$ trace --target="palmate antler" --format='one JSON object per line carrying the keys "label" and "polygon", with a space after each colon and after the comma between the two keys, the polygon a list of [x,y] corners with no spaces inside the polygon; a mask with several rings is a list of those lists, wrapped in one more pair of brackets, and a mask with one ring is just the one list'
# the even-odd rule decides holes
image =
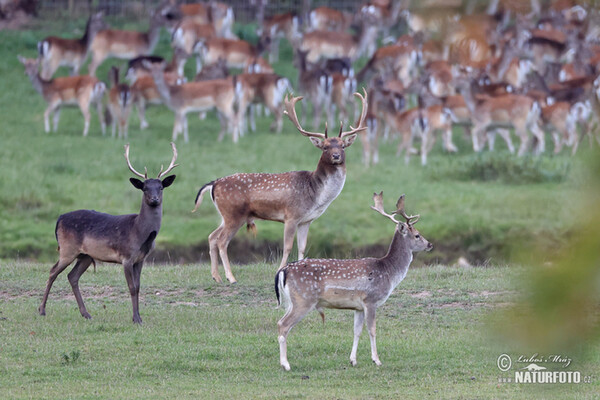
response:
{"label": "palmate antler", "polygon": [[[159,173],[156,179],[159,179],[168,173],[174,168],[180,164],[175,164],[178,154],[174,143],[171,141],[172,152],[173,150],[173,156],[169,166],[168,166],[167,170],[163,171],[164,166],[162,165]],[[129,168],[132,173],[146,180],[148,179],[147,167],[144,167],[146,173],[142,174],[135,170],[131,164],[129,157],[129,144],[125,144],[125,157]]]}
{"label": "palmate antler", "polygon": [[[299,123],[295,108],[295,103],[304,98],[301,96],[297,97],[286,95],[284,102],[284,115],[285,113],[301,134],[308,137],[314,137],[322,139],[327,139],[327,122],[326,125],[325,132],[323,133],[310,132],[303,129]],[[356,123],[356,128],[354,128],[350,125],[350,131],[343,132],[343,122],[340,120],[340,126],[339,137],[342,138],[363,131],[368,128],[364,124],[366,117],[368,108],[367,93],[363,87],[364,96],[357,92],[354,93],[355,96],[361,99],[362,105],[362,110],[359,118]]]}
{"label": "palmate antler", "polygon": [[398,224],[401,222],[394,218],[394,215],[398,214],[402,216],[406,221],[407,225],[413,225],[419,220],[419,215],[410,216],[406,214],[404,208],[405,194],[401,195],[396,204],[396,210],[391,214],[385,213],[383,205],[383,190],[378,194],[374,192],[373,199],[375,205],[370,207],[374,210],[378,212],[382,215],[392,220],[394,223]]}

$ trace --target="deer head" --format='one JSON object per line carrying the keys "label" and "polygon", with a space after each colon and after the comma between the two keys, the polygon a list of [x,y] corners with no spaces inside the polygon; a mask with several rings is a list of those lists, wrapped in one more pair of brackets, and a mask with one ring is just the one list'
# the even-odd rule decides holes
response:
{"label": "deer head", "polygon": [[316,133],[307,131],[302,128],[298,120],[295,109],[295,103],[303,98],[301,97],[290,97],[286,95],[284,101],[285,113],[302,135],[307,136],[315,146],[323,151],[323,159],[330,164],[343,164],[345,161],[345,154],[344,149],[348,147],[355,141],[357,134],[367,129],[364,125],[368,107],[367,92],[363,87],[364,96],[357,92],[353,94],[360,99],[362,103],[362,109],[361,114],[356,123],[356,128],[350,127],[350,131],[343,131],[343,122],[340,120],[340,129],[337,137],[328,137],[327,132],[327,123],[324,133]]}
{"label": "deer head", "polygon": [[129,144],[125,144],[125,156],[128,166],[132,173],[144,179],[144,181],[134,178],[130,178],[130,181],[134,187],[142,191],[145,204],[151,207],[159,207],[162,203],[162,197],[163,189],[169,186],[174,182],[176,175],[171,175],[161,181],[161,178],[171,171],[175,167],[179,165],[175,163],[177,156],[177,151],[174,143],[171,143],[173,153],[173,157],[170,164],[167,169],[163,172],[163,167],[161,164],[161,169],[156,179],[148,178],[147,168],[145,168],[145,173],[142,174],[135,170],[131,164],[129,157]]}
{"label": "deer head", "polygon": [[[419,215],[407,215],[405,211],[405,196],[404,194],[400,196],[396,204],[396,211],[389,214],[384,211],[383,202],[383,191],[378,194],[374,192],[373,196],[374,204],[371,208],[391,220],[395,223],[397,232],[403,237],[409,240],[409,247],[413,252],[424,251],[430,251],[434,246],[424,238],[414,227],[419,218]],[[400,215],[407,221],[405,222],[397,221],[394,215]]]}

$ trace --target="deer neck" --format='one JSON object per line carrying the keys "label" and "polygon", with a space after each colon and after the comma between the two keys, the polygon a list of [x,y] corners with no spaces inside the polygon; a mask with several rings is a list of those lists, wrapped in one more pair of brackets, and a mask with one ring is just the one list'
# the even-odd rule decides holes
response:
{"label": "deer neck", "polygon": [[471,114],[471,115],[475,116],[476,114],[476,105],[474,97],[473,97],[471,84],[470,83],[466,85],[465,86],[465,90],[461,91],[461,93],[465,101],[465,103]]}
{"label": "deer neck", "polygon": [[322,156],[319,162],[315,171],[313,172],[312,177],[313,182],[318,185],[323,184],[332,184],[337,181],[342,187],[345,181],[346,174],[346,170],[345,161],[340,164],[332,164],[325,161],[324,158],[326,156]]}
{"label": "deer neck", "polygon": [[32,84],[34,89],[41,95],[44,96],[44,91],[45,87],[49,84],[50,81],[44,81],[40,76],[38,73],[29,73],[27,74]]}
{"label": "deer neck", "polygon": [[146,236],[155,230],[156,234],[160,230],[162,217],[162,205],[152,207],[143,202],[141,207],[140,212],[136,218],[134,226],[138,233],[143,236]]}
{"label": "deer neck", "polygon": [[385,270],[390,274],[392,281],[399,283],[403,279],[407,272],[410,264],[413,258],[413,253],[409,246],[408,239],[405,237],[396,229],[394,236],[387,253],[384,257],[380,259],[382,267]]}
{"label": "deer neck", "polygon": [[151,54],[154,50],[158,41],[161,27],[161,24],[153,18],[150,21],[150,26],[148,32],[146,33],[148,41],[148,53]]}
{"label": "deer neck", "polygon": [[167,106],[171,107],[171,96],[170,89],[166,82],[164,78],[164,71],[154,71],[152,73],[157,90],[165,102]]}

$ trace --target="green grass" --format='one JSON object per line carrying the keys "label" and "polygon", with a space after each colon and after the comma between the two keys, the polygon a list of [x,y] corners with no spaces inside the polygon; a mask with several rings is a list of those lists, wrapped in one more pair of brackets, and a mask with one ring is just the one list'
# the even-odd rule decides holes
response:
{"label": "green grass", "polygon": [[95,273],[90,270],[81,280],[81,290],[93,320],[85,320],[80,316],[65,274],[59,276],[50,294],[45,318],[36,314],[50,265],[4,261],[0,267],[0,390],[4,399],[38,398],[85,399],[207,398],[356,399],[513,399],[548,398],[591,399],[598,394],[600,379],[600,346],[588,345],[566,355],[574,360],[568,369],[595,377],[591,385],[533,385],[499,384],[498,378],[505,375],[496,368],[496,360],[503,352],[515,357],[520,352],[511,342],[498,342],[491,321],[499,319],[494,311],[516,301],[520,293],[513,288],[524,272],[519,267],[457,268],[437,266],[412,269],[377,315],[378,349],[383,366],[379,368],[371,363],[368,335],[365,331],[358,346],[358,367],[350,367],[348,358],[352,343],[353,312],[326,309],[326,322],[323,326],[317,313],[310,314],[290,333],[288,350],[292,371],[287,374],[280,369],[276,323],[285,310],[277,309],[272,285],[273,265],[253,264],[236,269],[241,285],[227,286],[215,284],[210,278],[207,265],[146,266],[142,276],[141,305],[142,327],[131,324],[131,306],[121,267],[101,265]]}
{"label": "green grass", "polygon": [[[520,160],[508,154],[501,142],[491,160],[473,155],[468,142],[459,131],[454,136],[461,151],[456,155],[445,154],[438,142],[425,169],[415,157],[409,166],[395,156],[396,138],[381,145],[381,164],[366,169],[361,162],[361,143],[347,149],[348,174],[344,190],[325,213],[312,224],[308,241],[308,256],[345,256],[381,252],[389,242],[393,230],[370,208],[372,192],[384,190],[388,207],[404,192],[407,196],[407,212],[422,214],[418,229],[437,246],[427,262],[453,262],[459,256],[466,256],[473,262],[501,261],[509,258],[512,244],[532,243],[538,240],[549,249],[559,246],[573,226],[574,216],[580,215],[579,199],[587,183],[585,158],[592,153],[584,147],[575,158],[563,155]],[[123,158],[123,141],[101,136],[97,116],[93,113],[89,138],[81,137],[83,121],[77,108],[64,109],[58,133],[44,134],[43,127],[44,102],[31,86],[15,55],[36,56],[36,41],[47,35],[61,32],[56,23],[37,20],[31,30],[0,33],[0,75],[5,95],[0,98],[0,111],[2,143],[0,147],[0,221],[0,257],[49,261],[56,257],[54,231],[55,220],[62,213],[83,208],[118,214],[133,213],[139,210],[141,195],[127,182],[130,175]],[[248,134],[235,146],[229,138],[218,144],[216,140],[220,124],[212,113],[203,121],[189,114],[190,143],[177,142],[180,166],[175,171],[178,180],[165,192],[163,225],[157,240],[157,254],[162,261],[193,262],[206,260],[206,237],[219,225],[220,217],[210,201],[206,201],[195,215],[190,213],[197,190],[206,182],[235,172],[280,172],[315,168],[321,153],[286,120],[282,134],[276,135],[268,131],[270,118],[259,118],[258,132]],[[136,169],[147,165],[152,175],[169,160],[173,113],[163,107],[153,107],[146,112],[151,128],[140,132],[136,112],[132,113],[130,128],[131,158]],[[240,231],[236,238],[241,250],[231,255],[234,261],[264,260],[264,255],[276,258],[280,251],[283,226],[279,223],[259,221],[256,239]],[[291,63],[291,48],[283,48],[276,71],[296,81],[296,73]],[[157,49],[158,54],[170,56],[167,36],[164,31]],[[64,35],[75,36],[83,21],[69,21]],[[119,60],[104,62],[97,75],[104,80],[111,64],[124,65]],[[193,61],[187,64],[188,77],[192,75]],[[141,26],[121,23],[126,28]]]}

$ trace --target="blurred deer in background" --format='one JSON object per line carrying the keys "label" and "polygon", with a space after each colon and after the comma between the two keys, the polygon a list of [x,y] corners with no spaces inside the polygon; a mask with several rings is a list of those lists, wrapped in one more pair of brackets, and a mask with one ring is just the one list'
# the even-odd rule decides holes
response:
{"label": "blurred deer in background", "polygon": [[[354,310],[354,339],[350,357],[351,366],[356,366],[357,347],[363,326],[366,322],[371,344],[371,358],[376,365],[381,366],[376,347],[376,327],[375,320],[377,308],[385,303],[395,288],[406,277],[414,252],[429,251],[434,247],[414,227],[420,216],[407,216],[404,209],[404,194],[397,200],[396,209],[391,215],[385,212],[383,206],[383,192],[373,195],[374,204],[371,208],[394,222],[396,226],[392,242],[386,255],[381,258],[341,259],[307,259],[288,264],[277,272],[275,279],[275,290],[278,302],[286,304],[286,314],[278,321],[278,340],[280,348],[280,364],[287,371],[291,370],[287,357],[287,336],[292,328],[312,310],[318,310],[324,322],[323,308],[344,309]],[[407,222],[402,222],[395,219],[393,215],[401,215]]]}
{"label": "blurred deer in background", "polygon": [[59,77],[49,80],[45,80],[41,78],[38,72],[39,60],[35,59],[27,59],[19,55],[18,59],[25,67],[25,73],[29,78],[35,90],[40,93],[48,105],[44,113],[44,128],[46,133],[50,132],[50,125],[49,121],[51,114],[53,117],[53,131],[57,131],[60,114],[60,107],[77,105],[81,111],[84,117],[84,123],[83,136],[87,136],[89,128],[90,118],[89,108],[92,103],[96,104],[103,135],[106,127],[103,114],[102,99],[106,86],[103,82],[99,81],[97,78],[86,75],[63,77]]}
{"label": "blurred deer in background", "polygon": [[102,11],[91,15],[87,22],[84,34],[80,39],[66,39],[52,36],[44,39],[38,43],[38,51],[41,62],[41,71],[40,75],[42,79],[51,79],[57,69],[61,66],[66,66],[71,68],[71,75],[77,75],[80,69],[87,57],[89,48],[97,33],[101,30],[105,28]]}
{"label": "blurred deer in background", "polygon": [[133,102],[132,90],[127,84],[119,82],[119,68],[112,66],[109,75],[109,79],[111,83],[111,87],[109,91],[108,100],[108,106],[112,119],[112,137],[115,136],[116,125],[118,124],[118,139],[122,138],[127,139],[129,118]]}

